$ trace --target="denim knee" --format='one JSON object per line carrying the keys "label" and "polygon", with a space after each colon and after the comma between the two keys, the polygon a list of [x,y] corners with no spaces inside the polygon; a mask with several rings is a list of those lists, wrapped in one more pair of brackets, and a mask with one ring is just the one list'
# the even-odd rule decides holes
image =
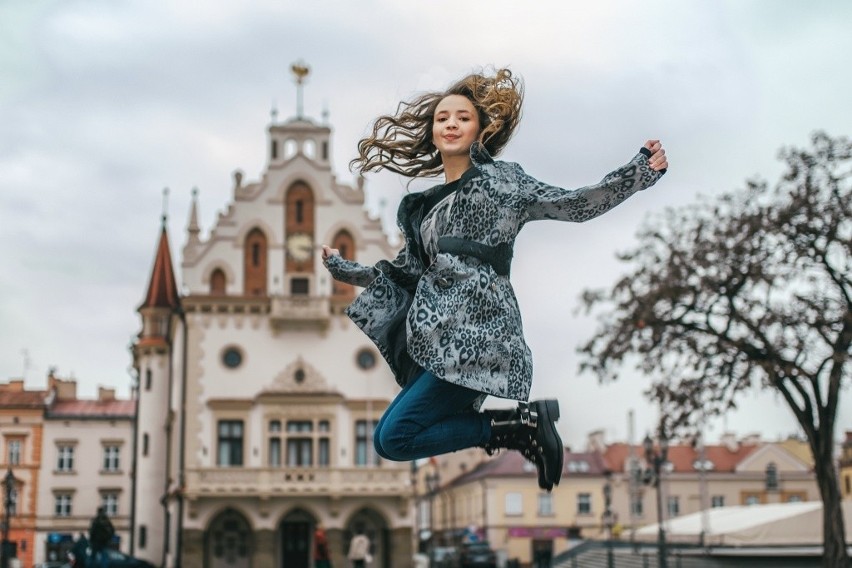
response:
{"label": "denim knee", "polygon": [[377,455],[384,459],[393,461],[393,458],[389,457],[387,453],[384,449],[380,441],[381,432],[383,431],[383,423],[380,421],[373,433],[373,437],[372,438],[374,449]]}
{"label": "denim knee", "polygon": [[378,455],[384,454],[385,459],[396,461],[408,461],[412,459],[411,454],[410,433],[407,432],[405,428],[400,428],[398,424],[387,424],[376,434],[374,440],[378,454],[380,446],[382,452]]}

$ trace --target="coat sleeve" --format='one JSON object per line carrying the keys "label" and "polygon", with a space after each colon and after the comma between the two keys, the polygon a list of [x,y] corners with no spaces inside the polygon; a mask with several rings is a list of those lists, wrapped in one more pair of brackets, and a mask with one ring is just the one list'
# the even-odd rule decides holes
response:
{"label": "coat sleeve", "polygon": [[570,190],[549,185],[536,180],[519,169],[519,185],[524,203],[527,221],[548,219],[577,222],[582,222],[598,216],[613,208],[638,191],[651,187],[666,172],[652,170],[648,160],[650,152],[644,148],[629,162],[606,175],[599,183],[578,189]]}
{"label": "coat sleeve", "polygon": [[334,279],[346,283],[362,287],[367,287],[375,279],[378,274],[378,270],[374,267],[361,264],[355,261],[345,259],[338,255],[334,255],[324,260],[324,264]]}

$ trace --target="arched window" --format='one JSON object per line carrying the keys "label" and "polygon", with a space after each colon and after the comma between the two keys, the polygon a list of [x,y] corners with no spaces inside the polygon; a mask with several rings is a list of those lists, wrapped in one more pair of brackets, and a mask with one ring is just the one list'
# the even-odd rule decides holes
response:
{"label": "arched window", "polygon": [[205,561],[204,565],[213,568],[250,568],[254,550],[254,546],[252,529],[243,515],[232,509],[226,509],[211,522],[205,533]]}
{"label": "arched window", "polygon": [[[342,258],[349,260],[355,260],[355,246],[354,239],[350,233],[345,230],[340,230],[334,237],[332,241],[332,248],[338,249]],[[333,299],[350,300],[354,297],[354,288],[352,285],[340,282],[336,280],[332,280],[332,295]]]}
{"label": "arched window", "polygon": [[245,280],[244,289],[244,294],[248,296],[266,296],[267,269],[267,239],[263,232],[258,228],[254,228],[247,235],[244,246],[244,276]]}
{"label": "arched window", "polygon": [[210,295],[225,295],[226,291],[226,279],[224,271],[218,267],[211,273],[210,280]]}

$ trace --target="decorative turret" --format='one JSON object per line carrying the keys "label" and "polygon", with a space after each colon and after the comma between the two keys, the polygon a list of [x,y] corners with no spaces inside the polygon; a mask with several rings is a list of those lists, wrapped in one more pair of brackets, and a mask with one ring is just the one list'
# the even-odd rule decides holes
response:
{"label": "decorative turret", "polygon": [[143,328],[139,337],[138,347],[156,344],[166,345],[170,337],[170,324],[171,316],[181,307],[171,259],[168,235],[166,224],[167,217],[163,215],[161,234],[155,258],[147,293],[145,299],[138,309],[143,321]]}
{"label": "decorative turret", "polygon": [[[132,554],[161,566],[169,553],[169,540],[160,527],[170,527],[168,520],[174,505],[166,500],[171,482],[175,477],[175,465],[169,459],[176,444],[176,432],[172,418],[176,409],[173,394],[180,376],[181,341],[184,330],[182,324],[182,309],[170,252],[164,190],[164,211],[160,236],[145,298],[138,310],[142,319],[142,330],[133,348],[134,366],[138,379],[137,393],[137,419],[134,427],[135,445],[134,486],[132,499],[133,519],[133,534],[130,544]],[[194,202],[189,229],[191,247],[198,234],[196,210]]]}

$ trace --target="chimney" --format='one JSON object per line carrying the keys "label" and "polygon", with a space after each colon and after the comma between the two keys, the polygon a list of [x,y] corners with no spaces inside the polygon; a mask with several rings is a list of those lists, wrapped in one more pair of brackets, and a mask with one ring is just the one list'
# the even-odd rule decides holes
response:
{"label": "chimney", "polygon": [[16,392],[24,392],[24,383],[23,379],[10,379],[6,384],[0,384],[0,392],[5,392],[9,393]]}
{"label": "chimney", "polygon": [[759,445],[761,442],[761,437],[760,433],[752,433],[745,436],[741,441],[742,445],[746,445],[750,446]]}
{"label": "chimney", "polygon": [[604,430],[600,429],[589,432],[588,437],[587,444],[589,452],[600,453],[604,452],[606,448],[605,439],[605,434]]}
{"label": "chimney", "polygon": [[729,451],[733,452],[737,451],[739,445],[736,438],[736,434],[732,432],[725,432],[721,437],[720,442],[722,446],[726,447]]}
{"label": "chimney", "polygon": [[65,380],[54,377],[53,383],[53,387],[55,390],[57,400],[76,400],[77,396],[77,385],[76,380],[71,379]]}
{"label": "chimney", "polygon": [[115,393],[115,388],[107,388],[98,386],[98,402],[107,402],[116,400]]}

